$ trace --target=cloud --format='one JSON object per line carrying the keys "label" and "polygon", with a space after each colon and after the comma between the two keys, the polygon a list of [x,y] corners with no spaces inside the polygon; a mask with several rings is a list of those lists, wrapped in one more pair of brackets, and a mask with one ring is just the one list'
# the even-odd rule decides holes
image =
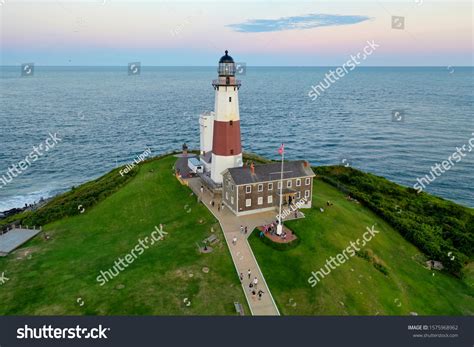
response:
{"label": "cloud", "polygon": [[288,17],[284,17],[276,19],[258,19],[248,20],[243,23],[226,25],[238,32],[250,32],[254,33],[259,32],[271,32],[289,30],[300,30],[328,26],[337,26],[355,24],[371,19],[371,17],[355,15],[342,15],[320,14],[307,14],[307,15]]}

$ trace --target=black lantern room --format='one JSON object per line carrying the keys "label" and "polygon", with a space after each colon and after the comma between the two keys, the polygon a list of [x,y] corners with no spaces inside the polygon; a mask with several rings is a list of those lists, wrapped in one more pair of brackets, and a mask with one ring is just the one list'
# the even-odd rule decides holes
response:
{"label": "black lantern room", "polygon": [[218,72],[219,76],[225,77],[230,76],[234,76],[235,74],[235,65],[234,61],[232,57],[228,55],[228,51],[226,49],[225,54],[225,55],[220,58],[219,63]]}

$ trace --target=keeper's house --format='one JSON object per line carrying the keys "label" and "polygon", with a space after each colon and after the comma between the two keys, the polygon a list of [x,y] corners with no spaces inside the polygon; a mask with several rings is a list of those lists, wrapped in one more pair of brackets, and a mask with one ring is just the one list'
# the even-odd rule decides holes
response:
{"label": "keeper's house", "polygon": [[[278,211],[280,198],[281,168],[281,163],[275,163],[229,168],[223,172],[223,202],[235,215],[242,215],[273,210]],[[298,202],[302,208],[310,208],[311,206],[313,179],[315,175],[307,161],[292,161],[288,162],[284,162],[283,171],[283,181],[282,198],[283,204],[294,204]]]}

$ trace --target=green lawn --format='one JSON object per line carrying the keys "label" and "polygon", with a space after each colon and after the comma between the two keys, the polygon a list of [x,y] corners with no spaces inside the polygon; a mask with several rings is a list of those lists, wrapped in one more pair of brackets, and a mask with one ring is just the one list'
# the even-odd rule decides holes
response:
{"label": "green lawn", "polygon": [[[305,211],[306,219],[285,223],[301,237],[301,242],[297,247],[287,251],[278,251],[265,244],[253,233],[250,240],[251,245],[263,273],[282,314],[289,315],[407,315],[415,311],[420,315],[474,315],[474,306],[473,271],[467,271],[468,275],[463,281],[442,273],[425,269],[419,262],[423,257],[421,252],[387,224],[370,211],[358,204],[348,201],[343,194],[330,185],[316,179],[314,184],[313,209]],[[372,253],[389,272],[388,277],[377,270],[372,263],[358,256],[352,257],[333,271],[312,288],[308,282],[311,272],[318,270],[325,265],[326,259],[334,257],[358,238],[362,239],[362,234],[375,223],[375,230],[381,231],[363,248]],[[324,205],[329,200],[335,204],[328,208]],[[324,214],[319,211],[319,207],[324,207]]]}
{"label": "green lawn", "polygon": [[[45,226],[44,231],[52,237],[47,242],[41,234],[7,257],[0,259],[0,273],[4,271],[9,281],[0,286],[0,315],[235,315],[234,300],[242,303],[248,315],[249,310],[222,234],[216,220],[202,204],[198,205],[189,188],[183,186],[174,178],[171,168],[176,158],[169,157],[147,163],[140,167],[140,172],[124,187],[81,215],[64,219]],[[139,238],[144,239],[161,223],[168,234],[165,239],[149,247],[130,265],[115,278],[101,287],[96,279],[100,272],[111,268],[118,257],[123,257],[135,247]],[[196,243],[210,235],[212,226],[221,240],[210,254],[198,254]],[[202,267],[209,267],[209,273],[203,273]]]}

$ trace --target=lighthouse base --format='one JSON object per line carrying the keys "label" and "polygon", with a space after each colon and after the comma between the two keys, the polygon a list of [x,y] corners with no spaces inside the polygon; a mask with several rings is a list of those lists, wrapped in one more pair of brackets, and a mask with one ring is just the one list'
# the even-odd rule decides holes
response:
{"label": "lighthouse base", "polygon": [[241,153],[237,155],[229,156],[225,156],[215,155],[213,152],[212,157],[211,179],[216,183],[221,184],[223,180],[222,172],[229,168],[240,167],[243,165],[242,157]]}

